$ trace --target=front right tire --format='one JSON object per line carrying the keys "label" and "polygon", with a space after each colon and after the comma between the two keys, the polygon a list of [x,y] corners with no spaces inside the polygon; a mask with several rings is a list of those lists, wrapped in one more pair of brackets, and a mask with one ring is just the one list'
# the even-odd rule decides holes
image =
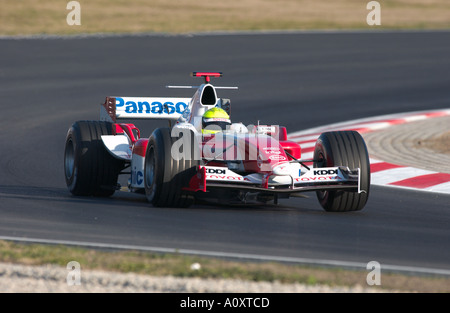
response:
{"label": "front right tire", "polygon": [[335,190],[317,191],[317,197],[321,205],[326,211],[335,212],[345,212],[362,210],[366,204],[369,196],[370,182],[370,166],[369,157],[366,145],[361,135],[355,131],[337,131],[322,133],[319,137],[316,142],[314,154],[314,168],[344,166],[353,169],[360,168],[360,187],[364,192],[360,193],[356,192],[341,190]]}

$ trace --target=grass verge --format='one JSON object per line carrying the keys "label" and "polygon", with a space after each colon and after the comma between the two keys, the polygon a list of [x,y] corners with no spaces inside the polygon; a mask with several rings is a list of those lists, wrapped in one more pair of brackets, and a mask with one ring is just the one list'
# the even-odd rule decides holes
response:
{"label": "grass verge", "polygon": [[[83,270],[100,270],[127,273],[131,272],[139,274],[158,276],[171,275],[177,277],[186,277],[238,279],[260,282],[258,281],[279,282],[287,284],[297,283],[311,285],[346,286],[358,286],[367,287],[366,282],[368,271],[358,270],[348,270],[299,265],[293,265],[270,262],[240,262],[221,259],[177,254],[163,254],[133,251],[108,251],[58,245],[28,244],[16,243],[9,241],[0,241],[0,262],[30,265],[38,265],[51,264],[65,267],[70,260],[79,262]],[[387,291],[394,290],[402,292],[450,292],[450,277],[436,277],[408,275],[382,272],[381,281],[381,286],[369,287],[379,291]],[[195,263],[201,264],[201,270],[192,270],[191,265]]]}
{"label": "grass verge", "polygon": [[366,8],[369,1],[351,0],[324,1],[296,0],[239,0],[194,2],[190,0],[132,0],[98,0],[92,1],[80,0],[80,25],[69,26],[66,20],[68,15],[73,9],[67,9],[68,0],[22,0],[18,1],[3,1],[0,13],[0,35],[45,34],[114,33],[159,32],[170,33],[181,33],[215,31],[258,30],[297,30],[322,29],[450,29],[450,2],[446,0],[379,0],[380,8],[381,26],[371,26],[367,25],[367,17],[371,10]]}

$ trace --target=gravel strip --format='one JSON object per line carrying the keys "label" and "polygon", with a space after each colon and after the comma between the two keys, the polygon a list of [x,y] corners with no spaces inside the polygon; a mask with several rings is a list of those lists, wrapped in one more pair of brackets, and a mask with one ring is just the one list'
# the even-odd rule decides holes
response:
{"label": "gravel strip", "polygon": [[68,285],[67,276],[71,273],[66,268],[52,265],[40,266],[31,266],[15,264],[0,263],[0,292],[5,293],[351,293],[384,292],[379,289],[371,288],[367,286],[341,287],[334,287],[322,285],[283,284],[276,282],[252,282],[240,280],[220,279],[182,278],[169,276],[161,277],[128,273],[120,273],[92,270],[80,270],[80,285]]}

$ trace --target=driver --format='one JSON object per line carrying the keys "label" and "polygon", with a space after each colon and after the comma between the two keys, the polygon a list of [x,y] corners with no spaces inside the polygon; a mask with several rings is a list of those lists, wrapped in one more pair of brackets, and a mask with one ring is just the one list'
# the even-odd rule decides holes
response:
{"label": "driver", "polygon": [[231,125],[231,121],[229,115],[222,108],[215,107],[208,110],[203,114],[202,119],[202,134],[214,134],[226,130],[227,126]]}

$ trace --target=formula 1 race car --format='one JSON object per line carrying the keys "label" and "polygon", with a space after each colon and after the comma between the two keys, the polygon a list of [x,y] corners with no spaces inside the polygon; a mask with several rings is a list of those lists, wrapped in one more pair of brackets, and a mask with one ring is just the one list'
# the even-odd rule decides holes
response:
{"label": "formula 1 race car", "polygon": [[[76,121],[69,130],[66,139],[64,159],[65,178],[69,191],[75,196],[110,196],[119,188],[118,179],[121,174],[129,175],[127,191],[145,194],[151,205],[162,207],[188,207],[198,200],[219,203],[278,203],[278,198],[287,198],[304,192],[315,191],[322,207],[327,211],[337,212],[362,210],[367,202],[370,184],[370,165],[366,145],[360,134],[354,131],[323,132],[316,141],[313,159],[301,160],[301,148],[299,144],[288,140],[286,128],[278,125],[245,125],[241,123],[232,123],[227,119],[231,112],[230,99],[217,98],[217,89],[237,89],[237,87],[219,87],[211,84],[211,77],[222,77],[221,72],[194,72],[191,76],[204,78],[205,82],[199,86],[166,86],[170,88],[197,88],[195,94],[190,98],[120,97],[107,97],[101,108],[100,121]],[[134,124],[117,122],[122,119],[162,119],[168,121],[169,126],[154,129],[149,138],[141,138],[140,131]],[[205,115],[212,109],[222,112],[223,116],[210,118]]]}

